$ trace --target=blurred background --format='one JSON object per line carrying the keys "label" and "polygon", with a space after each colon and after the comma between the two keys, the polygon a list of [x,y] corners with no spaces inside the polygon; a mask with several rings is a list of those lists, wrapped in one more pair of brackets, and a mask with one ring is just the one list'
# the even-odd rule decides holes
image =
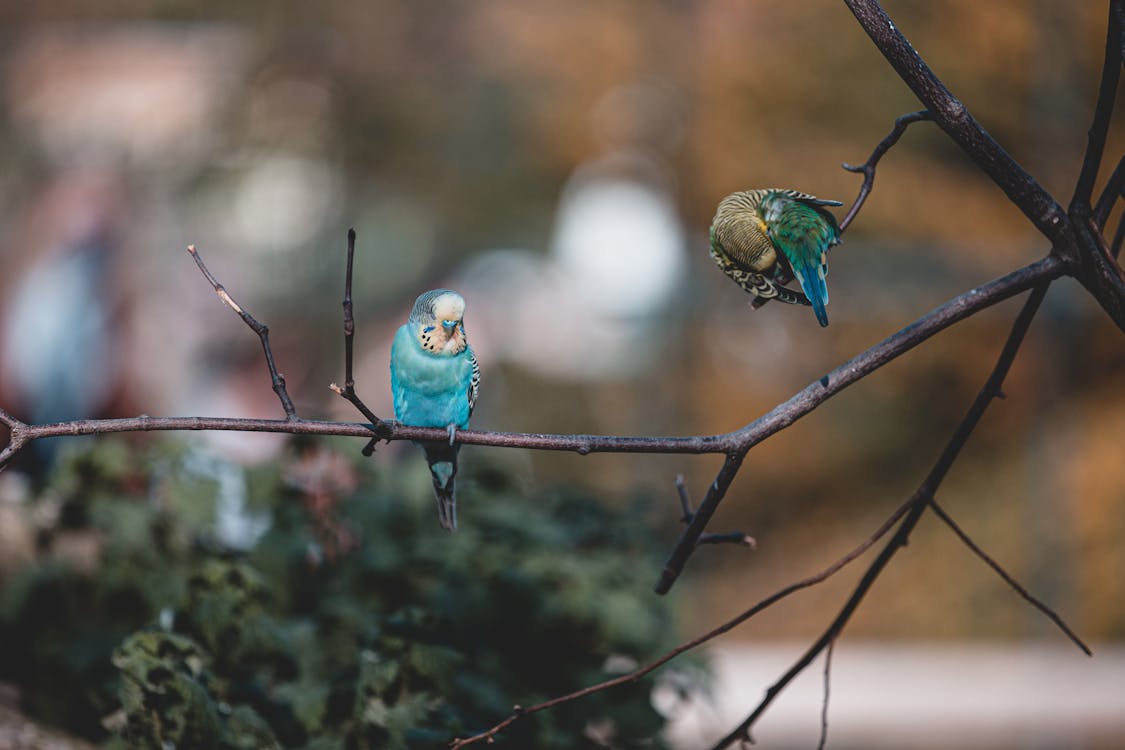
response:
{"label": "blurred background", "polygon": [[[862,163],[898,115],[920,108],[841,3],[729,0],[653,3],[498,2],[123,2],[0,4],[0,406],[31,422],[144,414],[280,418],[256,337],[216,298],[183,249],[192,243],[233,296],[271,329],[274,352],[302,417],[358,419],[326,386],[343,376],[341,313],[346,229],[356,227],[357,391],[379,415],[391,415],[387,366],[391,337],[420,291],[446,285],[467,297],[467,329],[484,374],[474,428],[559,433],[708,434],[737,429],[844,361],[952,296],[1042,256],[1050,249],[1015,207],[931,124],[914,125],[880,165],[874,193],[830,261],[831,327],[821,330],[808,310],[773,303],[757,311],[707,257],[707,229],[717,201],[732,190],[787,186],[851,204],[861,180],[839,164]],[[1122,336],[1076,283],[1055,283],[1004,388],[938,496],[971,536],[1098,648],[1125,638],[1125,398]],[[675,601],[684,634],[711,627],[789,582],[815,572],[856,544],[916,488],[993,364],[1021,301],[1012,300],[960,324],[851,388],[752,452],[713,525],[754,535],[758,549],[708,547],[694,557]],[[1065,205],[1078,174],[1104,51],[1105,3],[943,0],[930,3],[886,2],[887,9],[924,58],[1000,142]],[[842,643],[983,645],[1029,653],[1062,637],[935,522],[927,519],[861,608]],[[720,465],[717,457],[596,456],[506,452],[492,457],[520,476],[530,504],[548,487],[568,482],[622,507],[632,502],[667,542],[677,533],[676,474],[698,499]],[[851,572],[752,621],[727,641],[790,642],[817,635],[856,579]],[[216,455],[248,467],[279,456],[285,437],[225,433],[191,437]],[[1125,735],[1125,670],[1118,661],[1113,719],[1085,717],[1060,746],[1111,746]],[[34,483],[64,445],[59,441],[25,452],[18,469]],[[410,445],[382,447],[374,460],[386,467],[420,463]],[[1076,650],[1066,692],[1096,684]],[[1125,148],[1125,128],[1110,132],[1109,163]],[[467,467],[486,452],[469,447],[461,454]]]}

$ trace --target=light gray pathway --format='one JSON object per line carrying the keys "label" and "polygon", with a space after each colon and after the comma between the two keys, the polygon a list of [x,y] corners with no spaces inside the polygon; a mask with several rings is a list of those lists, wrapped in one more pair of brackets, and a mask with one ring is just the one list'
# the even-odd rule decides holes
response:
{"label": "light gray pathway", "polygon": [[[827,747],[836,750],[855,748],[1062,749],[1125,748],[1125,645],[1093,644],[1093,659],[1062,643],[934,645],[855,643],[844,640],[838,645],[833,659]],[[709,653],[715,680],[711,698],[698,696],[681,708],[668,736],[679,750],[706,748],[745,718],[772,684],[801,654],[808,643],[735,644],[718,646]],[[816,748],[819,736],[823,683],[823,658],[819,659],[778,698],[754,731],[755,749]]]}

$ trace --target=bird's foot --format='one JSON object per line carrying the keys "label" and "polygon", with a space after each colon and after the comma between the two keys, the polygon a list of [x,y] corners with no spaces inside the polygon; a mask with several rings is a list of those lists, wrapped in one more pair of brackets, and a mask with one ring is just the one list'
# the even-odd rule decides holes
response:
{"label": "bird's foot", "polygon": [[448,425],[449,443],[450,446],[454,446],[457,429],[457,425],[453,424]]}

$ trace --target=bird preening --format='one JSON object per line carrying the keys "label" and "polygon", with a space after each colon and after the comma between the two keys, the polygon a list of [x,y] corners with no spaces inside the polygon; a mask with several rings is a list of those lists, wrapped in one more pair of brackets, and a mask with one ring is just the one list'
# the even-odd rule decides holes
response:
{"label": "bird preening", "polygon": [[431,472],[441,526],[450,531],[456,530],[456,504],[454,489],[459,445],[454,444],[456,429],[466,429],[478,394],[480,372],[475,357],[468,343],[463,320],[466,302],[458,293],[447,289],[436,289],[424,293],[417,298],[407,321],[397,332],[392,346],[390,365],[392,394],[396,419],[406,425],[448,429],[449,440],[421,441]]}
{"label": "bird preening", "polygon": [[[840,241],[840,228],[834,216],[823,207],[843,205],[837,201],[821,199],[790,189],[760,189],[732,193],[720,202],[710,229],[710,254],[720,268],[758,301],[777,299],[787,303],[811,306],[820,325],[828,326],[827,312],[826,257],[828,249]],[[801,292],[783,286],[794,278],[799,282]]]}

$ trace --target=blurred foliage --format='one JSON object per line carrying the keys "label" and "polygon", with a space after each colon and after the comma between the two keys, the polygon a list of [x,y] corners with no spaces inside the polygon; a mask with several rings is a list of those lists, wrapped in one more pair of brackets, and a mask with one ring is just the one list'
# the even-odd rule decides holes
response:
{"label": "blurred foliage", "polygon": [[[0,680],[17,684],[29,713],[110,746],[376,748],[443,747],[452,737],[480,731],[506,716],[514,703],[529,704],[606,679],[620,665],[651,658],[671,643],[671,622],[664,601],[650,594],[650,574],[658,566],[645,527],[623,512],[608,510],[586,496],[563,490],[528,498],[504,470],[478,457],[467,465],[461,503],[469,512],[461,530],[452,536],[438,528],[430,497],[398,491],[390,472],[374,475],[375,461],[351,460],[317,443],[300,443],[278,464],[245,473],[243,514],[269,513],[271,521],[240,553],[219,542],[218,517],[230,511],[220,485],[198,472],[198,455],[176,443],[137,452],[108,439],[68,456],[25,510],[39,522],[39,553],[34,563],[6,574],[0,609]],[[651,678],[520,720],[496,740],[499,747],[595,747],[594,736],[610,739],[614,747],[658,747],[663,719],[650,704]],[[77,538],[93,550],[76,556]]]}

